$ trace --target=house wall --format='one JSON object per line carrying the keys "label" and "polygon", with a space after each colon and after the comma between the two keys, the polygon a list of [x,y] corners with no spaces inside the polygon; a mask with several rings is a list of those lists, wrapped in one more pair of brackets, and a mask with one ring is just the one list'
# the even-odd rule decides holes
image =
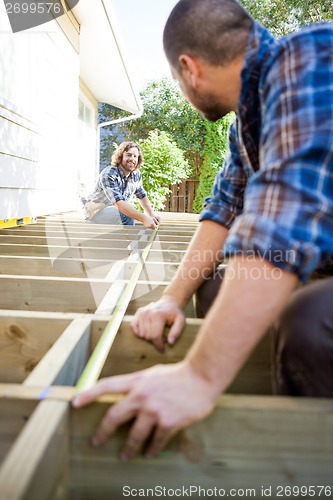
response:
{"label": "house wall", "polygon": [[[48,23],[36,29],[12,34],[3,3],[0,6],[0,202],[0,219],[44,215],[56,212],[76,209],[78,205],[80,160],[78,156],[80,135],[80,121],[78,117],[78,103],[80,91],[79,80],[79,28],[70,18],[59,24],[59,20]],[[87,154],[88,143],[85,142],[85,157],[91,159],[94,153]]]}
{"label": "house wall", "polygon": [[78,138],[79,142],[78,155],[78,160],[80,165],[79,174],[79,193],[81,197],[88,194],[93,190],[98,175],[97,156],[97,137],[96,132],[98,120],[98,103],[83,81],[80,81],[80,88],[78,108]]}

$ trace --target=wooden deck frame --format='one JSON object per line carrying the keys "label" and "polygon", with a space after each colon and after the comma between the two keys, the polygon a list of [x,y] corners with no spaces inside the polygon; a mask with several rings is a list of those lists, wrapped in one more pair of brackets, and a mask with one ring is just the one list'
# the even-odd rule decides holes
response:
{"label": "wooden deck frame", "polygon": [[[94,449],[89,441],[95,426],[109,405],[119,399],[110,396],[83,410],[72,410],[70,402],[75,392],[75,385],[110,318],[102,309],[74,306],[77,295],[85,305],[85,287],[97,288],[102,302],[112,287],[121,287],[129,281],[133,264],[129,258],[142,249],[138,243],[119,264],[118,249],[106,242],[109,257],[94,259],[101,264],[99,277],[73,273],[52,266],[57,259],[54,255],[41,256],[38,246],[27,255],[14,256],[10,253],[0,255],[0,285],[7,294],[10,289],[11,301],[8,307],[0,311],[0,500],[77,500],[123,498],[125,486],[138,490],[157,487],[191,489],[191,498],[202,498],[199,489],[239,489],[239,498],[244,498],[246,489],[251,497],[262,498],[262,487],[274,498],[280,485],[284,494],[278,498],[291,498],[285,487],[332,485],[333,441],[333,401],[324,399],[278,398],[270,394],[270,344],[268,335],[255,351],[225,395],[221,396],[216,409],[208,419],[180,433],[157,459],[151,460],[141,457],[125,465],[118,457],[127,429],[122,429],[102,449]],[[185,331],[174,347],[168,346],[164,354],[159,353],[153,346],[134,337],[130,329],[130,316],[124,317],[101,374],[107,376],[134,371],[159,363],[177,362],[182,359],[203,321],[194,318],[194,308],[190,303]],[[139,277],[128,314],[133,314],[137,307],[158,297],[177,268],[179,260],[160,247],[151,251],[145,270]],[[40,233],[52,226],[52,232],[63,231],[64,222],[50,218],[36,225],[20,227],[15,234]],[[83,225],[73,219],[64,223],[85,240],[83,233],[104,234],[100,227]],[[171,237],[179,232],[179,244],[186,225],[177,221],[164,226],[165,242],[173,244]],[[32,291],[33,300],[28,311],[19,300],[24,286]],[[130,229],[124,241],[138,242],[142,233],[136,227]],[[48,293],[70,305],[52,310]],[[66,263],[79,267],[85,260],[73,256],[67,258]],[[24,260],[35,271],[22,273]],[[172,250],[180,260],[184,249]],[[191,222],[190,232],[195,231],[196,223]],[[158,279],[162,268],[163,280]],[[30,234],[40,239],[41,234]]]}

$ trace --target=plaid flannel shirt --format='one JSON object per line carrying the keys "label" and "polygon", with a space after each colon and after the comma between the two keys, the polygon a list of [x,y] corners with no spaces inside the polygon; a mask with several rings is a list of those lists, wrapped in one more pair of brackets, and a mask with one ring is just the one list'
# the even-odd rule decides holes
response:
{"label": "plaid flannel shirt", "polygon": [[134,195],[138,198],[142,199],[146,196],[146,192],[143,187],[142,182],[142,178],[140,170],[136,170],[130,173],[128,177],[125,176],[120,167],[111,165],[103,169],[99,176],[95,190],[91,195],[87,197],[85,201],[92,201],[96,203],[105,203],[105,205],[109,206],[121,200],[127,201]]}
{"label": "plaid flannel shirt", "polygon": [[270,262],[281,269],[295,273],[305,282],[311,272],[333,256],[333,23],[323,23],[311,26],[277,40],[259,23],[255,23],[249,40],[242,73],[242,87],[236,120],[230,129],[229,152],[222,169],[217,175],[211,196],[206,199],[200,220],[210,219],[230,228],[223,252],[227,257],[237,254],[254,254]]}

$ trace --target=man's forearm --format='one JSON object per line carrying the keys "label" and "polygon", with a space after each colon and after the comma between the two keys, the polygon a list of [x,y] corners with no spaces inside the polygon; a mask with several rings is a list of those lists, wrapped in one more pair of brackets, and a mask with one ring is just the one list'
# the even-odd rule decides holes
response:
{"label": "man's forearm", "polygon": [[143,222],[143,219],[144,215],[139,211],[135,209],[132,205],[127,202],[123,200],[122,200],[115,203],[116,208],[124,214],[140,222]]}
{"label": "man's forearm", "polygon": [[145,198],[139,198],[138,200],[140,204],[144,210],[149,216],[153,216],[154,214],[154,212],[152,207],[150,204],[149,200],[147,196],[143,197]]}
{"label": "man's forearm", "polygon": [[195,371],[199,373],[215,387],[218,394],[227,388],[255,346],[268,328],[281,312],[285,306],[289,297],[297,282],[295,275],[279,270],[266,261],[259,259],[246,260],[245,257],[234,257],[230,262],[226,271],[223,283],[219,293],[207,317],[201,330],[186,359]]}
{"label": "man's forearm", "polygon": [[210,220],[206,220],[201,222],[183,258],[176,274],[169,286],[164,291],[163,296],[171,297],[177,302],[179,306],[184,307],[193,294],[205,280],[211,275],[214,270],[222,260],[222,250],[228,231],[225,227]]}

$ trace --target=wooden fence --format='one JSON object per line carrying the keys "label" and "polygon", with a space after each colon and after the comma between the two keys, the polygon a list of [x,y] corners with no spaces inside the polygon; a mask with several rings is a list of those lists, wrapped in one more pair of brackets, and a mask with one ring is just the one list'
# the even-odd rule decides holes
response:
{"label": "wooden fence", "polygon": [[179,184],[169,186],[171,193],[168,195],[165,206],[164,211],[168,212],[191,213],[193,212],[193,203],[197,188],[200,180],[192,178],[184,180]]}

